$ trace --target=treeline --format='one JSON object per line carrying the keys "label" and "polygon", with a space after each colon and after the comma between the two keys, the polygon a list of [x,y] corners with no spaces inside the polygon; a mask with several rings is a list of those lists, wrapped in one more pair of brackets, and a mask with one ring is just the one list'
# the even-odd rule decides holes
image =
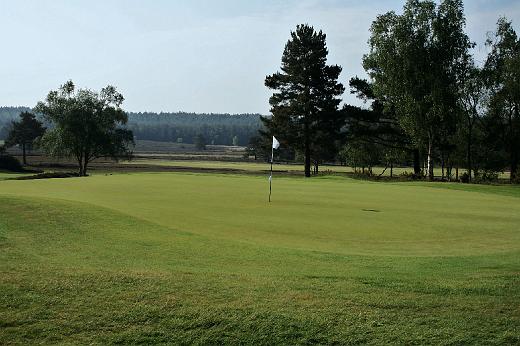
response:
{"label": "treeline", "polygon": [[[370,51],[364,56],[363,65],[371,79],[365,80],[355,78],[350,81],[351,91],[369,104],[368,110],[346,105],[347,144],[342,153],[343,157],[355,162],[357,166],[370,167],[376,162],[381,162],[388,166],[406,160],[413,161],[415,175],[434,178],[434,167],[440,167],[442,179],[481,180],[497,180],[499,172],[510,171],[511,181],[518,182],[520,152],[520,41],[510,21],[505,18],[498,18],[496,31],[489,34],[486,43],[489,52],[483,64],[477,64],[470,50],[476,46],[466,34],[463,4],[461,0],[444,0],[439,3],[408,0],[401,15],[391,12],[378,16],[371,26]],[[459,177],[458,168],[464,168],[468,172]]]}
{"label": "treeline", "polygon": [[[434,179],[434,167],[440,167],[442,179],[468,181],[496,180],[501,172],[510,172],[511,182],[520,182],[520,40],[511,22],[505,18],[498,18],[496,30],[488,35],[486,43],[488,55],[482,64],[476,62],[472,54],[475,45],[465,32],[466,22],[462,0],[423,1],[407,0],[401,14],[390,12],[377,16],[370,29],[369,49],[362,62],[369,79],[352,78],[349,84],[350,92],[365,101],[366,107],[347,105],[339,107],[344,88],[338,81],[341,66],[326,64],[327,52],[325,34],[307,25],[298,26],[285,46],[280,72],[266,77],[265,85],[274,91],[270,101],[273,117],[262,119],[267,130],[251,140],[249,151],[252,155],[269,158],[272,135],[276,136],[283,145],[276,154],[285,159],[304,160],[306,176],[318,171],[318,166],[324,162],[339,161],[359,169],[366,174],[372,174],[372,166],[412,165],[415,177]],[[468,171],[459,176],[459,168]]]}
{"label": "treeline", "polygon": [[[223,145],[247,145],[251,137],[255,136],[262,127],[261,114],[203,114],[180,112],[173,113],[135,112],[128,112],[127,128],[132,131],[136,140],[145,140],[188,143],[195,144],[202,139],[206,144]],[[19,114],[32,110],[27,107],[0,107],[0,140],[6,140],[13,121],[18,120]]]}
{"label": "treeline", "polygon": [[247,145],[251,137],[255,136],[258,132],[262,125],[259,114],[216,114],[178,113],[153,113],[149,112],[139,113],[131,113],[128,113],[128,128],[133,131],[134,135],[137,140],[146,140],[190,143],[194,144],[202,137],[206,144],[221,145]]}
{"label": "treeline", "polygon": [[4,140],[8,137],[11,127],[12,122],[18,120],[21,113],[30,111],[31,109],[28,107],[12,107],[0,106],[0,140]]}

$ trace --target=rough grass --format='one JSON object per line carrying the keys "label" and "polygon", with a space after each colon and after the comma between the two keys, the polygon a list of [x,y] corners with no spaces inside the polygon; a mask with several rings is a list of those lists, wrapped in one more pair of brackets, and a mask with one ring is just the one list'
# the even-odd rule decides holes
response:
{"label": "rough grass", "polygon": [[307,180],[288,177],[274,180],[273,204],[266,203],[267,181],[259,177],[188,174],[132,174],[56,180],[0,181],[0,343],[85,343],[312,344],[392,343],[421,344],[514,344],[520,342],[520,198],[489,190],[473,192],[434,188],[426,184],[381,184],[334,177]]}
{"label": "rough grass", "polygon": [[[245,171],[269,171],[270,167],[269,163],[260,161],[256,162],[228,162],[224,161],[182,160],[148,159],[138,158],[131,161],[123,162],[129,165],[136,165],[143,164],[172,167],[195,168],[224,169],[229,169]],[[275,163],[273,167],[274,171],[303,172],[303,164],[287,164]],[[319,168],[321,172],[348,173],[352,173],[354,172],[353,168],[344,166],[336,166],[324,165]],[[394,175],[396,176],[405,172],[413,172],[413,169],[409,168],[394,168]],[[384,167],[374,167],[374,174],[380,174],[384,169]],[[385,175],[390,176],[390,169],[386,170]]]}
{"label": "rough grass", "polygon": [[[226,170],[230,169],[233,170],[249,172],[266,172],[270,170],[270,164],[262,161],[248,162],[231,162],[219,160],[199,160],[191,158],[183,159],[166,159],[160,155],[153,158],[154,154],[150,154],[148,159],[145,155],[139,154],[138,157],[131,161],[125,161],[121,163],[131,166],[140,165],[149,165],[163,167],[175,167],[187,169],[211,169],[216,170],[221,169]],[[321,165],[318,170],[322,173],[354,173],[353,167],[333,165]],[[302,164],[287,164],[275,162],[273,169],[276,171],[284,171],[303,174],[304,169]],[[413,174],[413,167],[394,167],[392,176],[397,177],[402,174]],[[381,173],[383,177],[390,177],[390,168],[380,167],[373,167],[373,175],[378,177]],[[439,178],[443,175],[441,167],[435,167],[434,172],[435,176]],[[509,172],[504,172],[499,174],[499,178],[505,180],[509,179]],[[463,169],[459,169],[459,177],[466,171]]]}

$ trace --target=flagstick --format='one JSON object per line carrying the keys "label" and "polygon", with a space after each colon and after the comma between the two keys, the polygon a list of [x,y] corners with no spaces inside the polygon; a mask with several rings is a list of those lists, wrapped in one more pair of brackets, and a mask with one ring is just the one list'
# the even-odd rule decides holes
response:
{"label": "flagstick", "polygon": [[273,166],[273,164],[274,148],[272,144],[271,166],[270,171],[270,175],[269,184],[270,182],[269,191],[269,203],[271,202],[271,198],[272,184]]}

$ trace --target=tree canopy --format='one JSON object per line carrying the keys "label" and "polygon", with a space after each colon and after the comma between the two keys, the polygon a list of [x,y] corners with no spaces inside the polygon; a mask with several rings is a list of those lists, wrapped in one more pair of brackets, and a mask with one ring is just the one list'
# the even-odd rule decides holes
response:
{"label": "tree canopy", "polygon": [[27,165],[26,155],[26,151],[27,147],[31,147],[35,140],[43,135],[46,129],[43,127],[41,122],[37,120],[35,114],[25,111],[19,114],[20,120],[18,121],[13,121],[11,128],[6,141],[6,146],[20,145],[22,149],[23,157],[23,163]]}
{"label": "tree canopy", "polygon": [[263,118],[269,135],[274,135],[303,154],[305,165],[305,176],[310,177],[311,159],[317,165],[324,156],[331,154],[342,127],[342,117],[337,108],[341,101],[339,97],[344,91],[343,85],[337,81],[342,69],[336,65],[327,65],[328,50],[326,46],[326,36],[321,30],[317,32],[311,25],[298,25],[295,31],[291,32],[291,37],[286,44],[282,57],[281,71],[265,77],[265,85],[274,92],[270,99],[272,118]]}
{"label": "tree canopy", "polygon": [[93,160],[100,157],[109,157],[117,160],[122,157],[128,157],[132,154],[130,148],[133,143],[133,135],[131,131],[124,128],[128,119],[127,114],[121,109],[121,105],[124,100],[123,96],[112,86],[105,87],[99,93],[86,89],[76,89],[72,81],[68,81],[57,90],[50,91],[45,101],[39,102],[35,108],[48,121],[52,124],[52,128],[46,132],[41,141],[42,147],[50,154],[54,156],[64,156],[76,158],[79,168],[79,175],[83,176],[87,174],[88,164]]}
{"label": "tree canopy", "polygon": [[434,1],[407,0],[401,15],[391,12],[378,16],[371,26],[370,51],[364,58],[363,64],[373,81],[375,94],[396,112],[397,118],[404,131],[413,139],[417,146],[425,145],[427,149],[428,176],[433,180],[433,151],[435,143],[441,136],[445,137],[449,132],[453,132],[454,116],[459,112],[458,103],[460,81],[469,55],[468,51],[473,46],[465,32],[465,19],[462,0],[444,0],[437,6]]}
{"label": "tree canopy", "polygon": [[510,21],[504,18],[499,18],[497,25],[497,31],[488,39],[487,44],[491,49],[484,66],[484,76],[486,85],[490,90],[488,127],[495,129],[493,137],[509,156],[509,164],[512,180],[518,179],[518,166],[520,162],[520,41]]}

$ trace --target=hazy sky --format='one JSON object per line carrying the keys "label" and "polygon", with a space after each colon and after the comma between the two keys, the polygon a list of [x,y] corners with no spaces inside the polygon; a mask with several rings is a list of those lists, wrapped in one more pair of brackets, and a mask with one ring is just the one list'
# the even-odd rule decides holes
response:
{"label": "hazy sky", "polygon": [[[108,84],[114,84],[125,96],[124,108],[130,111],[174,111],[248,113],[268,113],[269,92],[263,85],[265,76],[278,70],[283,49],[291,31],[300,23],[308,23],[326,32],[329,51],[329,62],[343,66],[341,80],[345,85],[352,76],[364,74],[361,64],[362,55],[367,52],[368,29],[376,15],[391,10],[400,11],[405,0],[373,0],[367,1],[341,0],[148,0],[82,0],[0,0],[0,39],[2,50],[0,59],[0,105],[22,105],[33,106],[50,91],[71,78],[78,86],[99,89]],[[520,26],[520,0],[466,0],[467,28],[470,38],[479,44],[476,54],[481,61],[485,53],[484,43],[487,31],[494,30],[497,18],[503,14],[512,20],[518,33]],[[357,102],[347,91],[343,98],[348,102]]]}

